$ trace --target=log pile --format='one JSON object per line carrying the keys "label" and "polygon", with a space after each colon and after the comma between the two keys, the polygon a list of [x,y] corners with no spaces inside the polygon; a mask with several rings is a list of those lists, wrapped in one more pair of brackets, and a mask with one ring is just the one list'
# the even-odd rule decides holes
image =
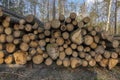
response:
{"label": "log pile", "polygon": [[76,13],[71,13],[69,17],[65,18],[65,16],[60,14],[59,18],[45,23],[44,26],[41,23],[37,18],[32,15],[29,15],[23,18],[19,18],[8,14],[2,9],[0,9],[0,64],[18,64],[23,65],[28,63],[26,62],[31,62],[35,64],[39,64],[44,63],[49,66],[50,65],[55,62],[58,66],[64,65],[62,66],[67,67],[75,68],[81,66],[85,67],[89,66],[93,67],[97,65],[101,66],[102,67],[107,67],[111,69],[116,66],[119,62],[120,49],[119,42],[119,41],[114,39],[113,36],[109,35],[108,32],[107,32],[103,30],[98,26],[95,27],[90,24],[90,19],[89,17],[85,17],[85,18],[78,22]]}

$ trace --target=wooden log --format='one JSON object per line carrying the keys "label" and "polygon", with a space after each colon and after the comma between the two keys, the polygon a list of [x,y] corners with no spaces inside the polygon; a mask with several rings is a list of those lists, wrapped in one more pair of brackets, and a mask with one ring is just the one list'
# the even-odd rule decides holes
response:
{"label": "wooden log", "polygon": [[71,66],[71,68],[74,68],[72,69],[79,67],[82,63],[82,61],[78,58],[71,58],[70,62]]}
{"label": "wooden log", "polygon": [[37,48],[38,46],[38,41],[31,41],[29,44],[30,47],[33,48]]}
{"label": "wooden log", "polygon": [[93,42],[93,37],[89,35],[86,35],[84,39],[84,44],[87,45],[91,45]]}
{"label": "wooden log", "polygon": [[56,38],[57,38],[61,36],[61,31],[59,30],[57,30],[53,32],[53,37]]}
{"label": "wooden log", "polygon": [[38,33],[42,33],[44,30],[44,28],[40,27],[38,27],[37,31],[38,29]]}
{"label": "wooden log", "polygon": [[5,20],[4,19],[2,23],[3,27],[5,27],[6,28],[10,26],[10,22],[9,22]]}
{"label": "wooden log", "polygon": [[9,53],[13,53],[15,51],[16,47],[13,43],[10,43],[6,44],[6,51]]}
{"label": "wooden log", "polygon": [[59,66],[61,66],[63,63],[61,59],[57,59],[56,64]]}
{"label": "wooden log", "polygon": [[64,60],[64,59],[66,56],[65,52],[63,51],[59,53],[59,58],[60,60]]}
{"label": "wooden log", "polygon": [[4,62],[7,64],[12,64],[13,60],[13,56],[12,55],[8,55],[5,59]]}
{"label": "wooden log", "polygon": [[31,55],[27,55],[27,61],[31,61],[32,60],[32,56]]}
{"label": "wooden log", "polygon": [[55,43],[56,42],[55,38],[50,38],[50,43]]}
{"label": "wooden log", "polygon": [[96,65],[96,61],[94,59],[90,59],[88,63],[89,63],[89,66],[94,67]]}
{"label": "wooden log", "polygon": [[24,36],[23,34],[22,40],[23,42],[28,43],[30,42],[30,38],[29,35],[25,34]]}
{"label": "wooden log", "polygon": [[10,35],[12,33],[12,29],[8,27],[9,28],[5,28],[4,32],[6,33],[4,34]]}
{"label": "wooden log", "polygon": [[70,12],[70,17],[72,20],[76,19],[76,15],[77,17],[76,13],[72,12],[71,14]]}
{"label": "wooden log", "polygon": [[78,23],[77,20],[73,20],[72,22],[73,26],[77,26]]}
{"label": "wooden log", "polygon": [[32,33],[27,34],[29,35],[30,40],[36,40],[38,38],[37,35],[36,35]]}
{"label": "wooden log", "polygon": [[32,56],[36,54],[36,52],[37,52],[35,48],[30,48],[29,50],[29,54]]}
{"label": "wooden log", "polygon": [[23,42],[20,44],[20,49],[23,51],[28,51],[29,47],[29,45],[27,43]]}
{"label": "wooden log", "polygon": [[104,68],[108,66],[108,59],[104,59],[104,58],[99,62],[101,63],[99,63],[101,67],[105,67]]}
{"label": "wooden log", "polygon": [[40,45],[38,46],[45,47],[46,44],[45,40],[39,40],[38,44]]}
{"label": "wooden log", "polygon": [[16,30],[20,30],[18,29],[23,30],[25,29],[25,25],[21,24],[20,25],[16,24],[15,26],[14,24],[14,29]]}
{"label": "wooden log", "polygon": [[77,47],[77,51],[82,52],[84,49],[85,48],[81,45],[80,45],[78,46]]}
{"label": "wooden log", "polygon": [[109,59],[108,67],[109,69],[110,70],[115,67],[118,63],[118,59],[111,59],[113,58]]}
{"label": "wooden log", "polygon": [[81,33],[84,37],[87,33],[86,29],[81,29]]}
{"label": "wooden log", "polygon": [[90,46],[90,48],[94,49],[97,48],[97,45],[94,41]]}
{"label": "wooden log", "polygon": [[111,52],[111,58],[116,59],[114,58],[118,58],[118,53],[114,52]]}
{"label": "wooden log", "polygon": [[43,54],[43,51],[41,47],[39,45],[36,49],[37,53],[39,54]]}
{"label": "wooden log", "polygon": [[63,61],[63,66],[65,67],[69,67],[70,66],[70,62],[69,58],[65,58]]}
{"label": "wooden log", "polygon": [[96,53],[95,51],[90,51],[90,53],[91,57],[95,57]]}
{"label": "wooden log", "polygon": [[86,24],[90,22],[90,18],[89,17],[85,17],[82,21]]}
{"label": "wooden log", "polygon": [[4,51],[0,50],[0,58],[3,58],[5,55]]}
{"label": "wooden log", "polygon": [[77,47],[78,46],[74,43],[73,42],[70,46],[71,48],[75,50]]}
{"label": "wooden log", "polygon": [[59,20],[62,22],[64,22],[65,18],[65,16],[61,14],[60,16],[59,14]]}
{"label": "wooden log", "polygon": [[51,28],[51,23],[50,22],[46,22],[44,25],[44,29],[46,30],[50,30]]}
{"label": "wooden log", "polygon": [[84,52],[79,52],[79,57],[81,58],[85,58],[85,54],[87,53]]}
{"label": "wooden log", "polygon": [[45,30],[44,32],[45,36],[50,36],[51,34],[50,30]]}
{"label": "wooden log", "polygon": [[78,52],[77,51],[73,51],[72,56],[76,58],[78,57]]}
{"label": "wooden log", "polygon": [[26,23],[25,19],[20,19],[19,22],[19,24],[24,25]]}
{"label": "wooden log", "polygon": [[101,54],[96,54],[95,57],[94,57],[96,62],[100,62],[102,59],[103,58]]}
{"label": "wooden log", "polygon": [[50,57],[54,60],[56,60],[59,56],[59,50],[57,49],[59,49],[57,44],[53,43],[54,44],[47,44],[46,49],[47,52]]}
{"label": "wooden log", "polygon": [[78,30],[73,31],[70,38],[71,38],[71,41],[79,45],[83,42],[83,39],[81,33],[81,29],[76,29]]}
{"label": "wooden log", "polygon": [[1,42],[0,44],[0,50],[1,50],[5,49],[3,44]]}
{"label": "wooden log", "polygon": [[97,34],[95,30],[93,30],[89,33],[93,36],[95,36]]}
{"label": "wooden log", "polygon": [[59,48],[59,51],[64,51],[64,49],[61,45]]}
{"label": "wooden log", "polygon": [[10,43],[13,42],[14,38],[13,35],[7,35],[6,38],[6,42]]}
{"label": "wooden log", "polygon": [[63,48],[66,48],[64,49],[68,48],[68,44],[63,44]]}
{"label": "wooden log", "polygon": [[42,55],[35,55],[32,59],[33,63],[36,64],[41,64],[42,63],[44,59]]}
{"label": "wooden log", "polygon": [[65,21],[65,23],[69,24],[69,22],[70,24],[72,20],[71,19],[71,18],[67,17]]}
{"label": "wooden log", "polygon": [[39,36],[39,39],[44,39],[45,37],[46,36],[42,33],[41,33],[37,36]]}
{"label": "wooden log", "polygon": [[15,39],[14,38],[13,43],[16,45],[20,44],[22,40],[20,39]]}
{"label": "wooden log", "polygon": [[87,67],[89,63],[88,62],[87,60],[83,59],[82,61],[82,65],[83,67]]}
{"label": "wooden log", "polygon": [[54,20],[52,20],[51,25],[52,28],[54,29],[58,29],[60,26],[60,21],[56,19]]}
{"label": "wooden log", "polygon": [[63,32],[62,35],[63,39],[68,39],[69,37],[69,33],[67,32]]}
{"label": "wooden log", "polygon": [[6,41],[6,35],[4,34],[0,34],[0,41],[1,43],[5,43]]}
{"label": "wooden log", "polygon": [[15,31],[13,31],[13,36],[16,38],[22,37],[24,33],[24,32],[17,30]]}
{"label": "wooden log", "polygon": [[90,52],[91,50],[91,48],[89,47],[85,47],[83,51],[86,52]]}
{"label": "wooden log", "polygon": [[36,30],[37,28],[38,30],[39,25],[36,21],[32,27],[32,29]]}
{"label": "wooden log", "polygon": [[97,48],[95,50],[96,53],[99,54],[103,54],[105,50],[103,46],[97,46]]}
{"label": "wooden log", "polygon": [[69,39],[65,40],[65,43],[68,45],[72,44],[71,43],[71,41],[72,40]]}
{"label": "wooden log", "polygon": [[18,64],[23,65],[27,63],[27,57],[25,53],[26,52],[19,51],[15,51],[17,52],[14,52],[13,56],[15,60],[15,63]]}
{"label": "wooden log", "polygon": [[25,29],[28,33],[29,32],[32,30],[32,25],[28,24],[25,25]]}
{"label": "wooden log", "polygon": [[39,24],[39,26],[43,26],[43,23],[33,15],[32,14],[28,14],[30,15],[27,15],[25,19],[26,21],[27,22],[31,24],[35,24],[35,22]]}
{"label": "wooden log", "polygon": [[35,30],[34,29],[33,34],[37,35],[39,33],[37,32],[39,31]]}
{"label": "wooden log", "polygon": [[90,61],[92,59],[91,55],[87,54],[85,54],[85,60]]}
{"label": "wooden log", "polygon": [[98,36],[94,36],[94,41],[97,43],[99,43],[100,39],[100,37]]}
{"label": "wooden log", "polygon": [[97,26],[94,28],[97,33],[101,32],[102,29],[101,26]]}
{"label": "wooden log", "polygon": [[80,23],[79,21],[77,25],[78,27],[79,28],[85,27],[84,26],[84,22],[80,21]]}
{"label": "wooden log", "polygon": [[60,27],[61,32],[62,31],[66,31],[66,29],[67,29],[65,24],[62,24]]}
{"label": "wooden log", "polygon": [[45,38],[45,42],[48,43],[50,42],[50,38]]}
{"label": "wooden log", "polygon": [[65,49],[66,56],[67,55],[69,56],[72,55],[72,49],[69,47]]}
{"label": "wooden log", "polygon": [[62,45],[64,44],[64,39],[62,37],[58,37],[56,40],[57,45],[61,46]]}
{"label": "wooden log", "polygon": [[66,27],[67,31],[69,31],[69,32],[74,30],[74,28],[73,24],[67,24]]}
{"label": "wooden log", "polygon": [[106,50],[103,54],[103,56],[107,59],[109,59],[111,55],[111,52],[110,52]]}
{"label": "wooden log", "polygon": [[45,59],[49,57],[47,53],[45,51],[43,54],[43,58]]}
{"label": "wooden log", "polygon": [[45,61],[45,64],[48,66],[52,65],[53,61],[51,58],[47,58]]}

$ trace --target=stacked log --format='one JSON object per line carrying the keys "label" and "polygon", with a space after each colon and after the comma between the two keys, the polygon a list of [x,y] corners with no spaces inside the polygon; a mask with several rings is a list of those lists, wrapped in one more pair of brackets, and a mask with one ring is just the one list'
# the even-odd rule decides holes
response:
{"label": "stacked log", "polygon": [[99,27],[97,26],[93,26],[90,22],[90,18],[88,17],[83,18],[81,21],[77,21],[77,17],[76,13],[70,13],[70,16],[66,18],[65,17],[64,15],[60,15],[59,18],[45,23],[43,27],[43,24],[42,26],[39,20],[34,16],[33,15],[29,15],[23,18],[19,18],[14,16],[14,19],[17,18],[16,22],[11,18],[13,16],[5,14],[5,10],[0,9],[0,60],[0,64],[6,63],[7,64],[21,64],[19,65],[27,64],[27,62],[31,62],[35,64],[39,64],[44,63],[48,66],[53,64],[51,63],[55,62],[58,66],[64,65],[62,66],[67,67],[75,68],[81,66],[85,67],[89,66],[93,67],[97,65],[101,66],[102,67],[107,67],[111,69],[116,66],[119,61],[120,50],[119,47],[119,41],[114,39],[112,35],[110,35]]}

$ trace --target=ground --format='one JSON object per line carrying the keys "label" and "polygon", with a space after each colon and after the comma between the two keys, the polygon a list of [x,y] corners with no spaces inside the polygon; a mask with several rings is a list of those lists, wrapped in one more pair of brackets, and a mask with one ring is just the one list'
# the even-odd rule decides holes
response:
{"label": "ground", "polygon": [[65,68],[61,66],[51,65],[52,66],[47,66],[43,64],[41,65],[33,65],[33,68],[29,67],[10,68],[6,67],[0,67],[0,80],[120,80],[120,68],[118,66],[111,70],[105,69],[107,68],[102,68],[97,66],[93,68],[89,67],[83,68],[84,67],[80,67],[75,69],[67,68]]}

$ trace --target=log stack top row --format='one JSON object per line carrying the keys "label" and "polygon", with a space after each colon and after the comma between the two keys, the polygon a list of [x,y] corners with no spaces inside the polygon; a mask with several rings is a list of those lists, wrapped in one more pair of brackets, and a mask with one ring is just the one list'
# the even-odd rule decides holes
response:
{"label": "log stack top row", "polygon": [[44,24],[34,16],[33,15],[29,15],[25,17],[21,15],[18,15],[13,12],[0,8],[0,64],[15,64],[24,65],[30,62],[34,64],[39,64],[44,63],[49,66],[53,63],[55,63],[59,66],[69,67],[74,68],[81,66],[85,67],[89,66],[93,67],[97,65],[111,69],[116,66],[119,62],[120,48],[119,41],[114,39],[112,35],[109,35],[109,33],[103,30],[102,30],[100,26],[93,26],[90,22],[90,18],[88,17],[83,18],[81,21],[77,21],[77,17],[76,13],[70,13],[70,17],[65,18],[65,16],[60,14],[59,19],[55,19],[51,21],[44,23]]}

